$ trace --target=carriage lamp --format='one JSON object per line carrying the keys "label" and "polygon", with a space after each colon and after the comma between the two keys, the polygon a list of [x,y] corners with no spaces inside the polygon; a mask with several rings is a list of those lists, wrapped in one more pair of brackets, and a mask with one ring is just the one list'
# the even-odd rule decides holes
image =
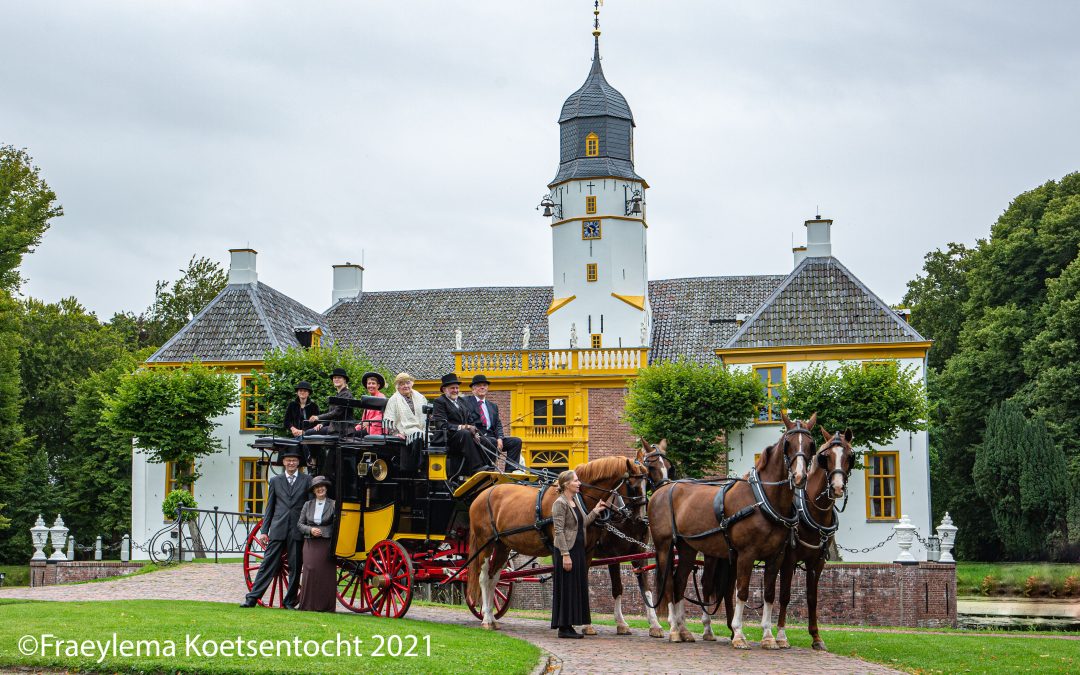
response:
{"label": "carriage lamp", "polygon": [[371,466],[371,474],[374,479],[381,482],[386,479],[389,474],[389,468],[387,462],[382,459],[377,459]]}
{"label": "carriage lamp", "polygon": [[557,204],[551,199],[550,195],[544,195],[536,209],[544,208],[542,215],[545,217],[551,217],[562,218],[562,208],[561,204]]}

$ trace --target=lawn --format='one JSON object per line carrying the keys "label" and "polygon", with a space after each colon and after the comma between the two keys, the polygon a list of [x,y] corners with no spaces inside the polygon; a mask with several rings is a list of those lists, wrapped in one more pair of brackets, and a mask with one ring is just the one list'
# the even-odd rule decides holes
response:
{"label": "lawn", "polygon": [[1080,598],[1080,565],[1047,563],[978,563],[962,562],[957,564],[957,591],[959,595],[1010,596]]}
{"label": "lawn", "polygon": [[24,586],[29,586],[29,565],[0,565],[0,570],[5,576],[3,587]]}
{"label": "lawn", "polygon": [[384,619],[363,615],[252,610],[221,603],[181,601],[39,602],[0,599],[0,667],[47,668],[108,672],[237,673],[335,673],[339,672],[428,673],[488,672],[506,674],[530,672],[538,662],[540,652],[535,646],[505,635],[472,628],[401,619]]}

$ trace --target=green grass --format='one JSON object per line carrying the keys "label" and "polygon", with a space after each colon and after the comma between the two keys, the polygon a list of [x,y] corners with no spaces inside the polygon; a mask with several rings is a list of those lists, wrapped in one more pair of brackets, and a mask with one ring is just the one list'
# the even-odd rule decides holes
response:
{"label": "green grass", "polygon": [[1010,596],[1080,598],[1080,565],[1047,563],[971,563],[963,562],[957,564],[957,591],[959,595]]}
{"label": "green grass", "polygon": [[5,573],[5,579],[3,583],[3,587],[23,586],[29,586],[29,565],[12,565],[10,566],[0,566],[0,572]]}
{"label": "green grass", "polygon": [[[366,615],[287,612],[282,610],[246,609],[223,603],[180,601],[40,602],[0,599],[0,667],[41,668],[105,672],[236,673],[327,673],[350,672],[407,673],[419,672],[442,673],[474,672],[527,673],[538,663],[540,652],[536,647],[515,638],[475,628],[400,619],[383,619]],[[360,639],[362,656],[289,655],[251,656],[206,655],[206,641],[234,644],[238,637],[244,641],[268,641],[272,650],[276,641],[332,641]],[[52,647],[42,656],[39,646],[31,656],[20,653],[19,642],[25,636],[53,635],[52,641],[110,641],[115,632],[118,640],[155,641],[162,653],[147,655],[148,645],[141,656],[108,655],[99,661],[96,655],[67,654],[67,642],[63,643],[59,656]],[[414,635],[419,656],[376,656],[373,652],[381,643],[385,652],[397,645],[398,637],[411,646]],[[188,650],[189,637],[194,640],[196,651]],[[176,654],[167,654],[169,640]],[[430,656],[426,655],[426,644],[430,643]]]}

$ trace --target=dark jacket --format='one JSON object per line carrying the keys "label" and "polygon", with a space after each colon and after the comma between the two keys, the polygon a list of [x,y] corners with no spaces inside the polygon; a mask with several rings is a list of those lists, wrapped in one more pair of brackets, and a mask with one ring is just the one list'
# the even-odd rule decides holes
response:
{"label": "dark jacket", "polygon": [[431,416],[432,427],[436,430],[435,439],[436,444],[446,443],[446,432],[455,430],[458,426],[470,423],[470,414],[468,404],[464,397],[458,397],[456,405],[444,394],[434,400]]}
{"label": "dark jacket", "polygon": [[297,526],[302,508],[309,496],[311,477],[304,473],[299,472],[291,487],[288,481],[285,472],[270,478],[266,503],[261,532],[268,535],[271,540],[303,539],[303,535]]}
{"label": "dark jacket", "polygon": [[321,519],[321,523],[315,523],[312,518],[315,510],[316,500],[313,497],[306,502],[302,508],[298,524],[299,529],[302,531],[305,537],[312,537],[311,528],[318,527],[322,530],[321,538],[331,538],[336,521],[335,514],[335,501],[327,497]]}
{"label": "dark jacket", "polygon": [[289,404],[286,410],[284,425],[285,432],[289,433],[292,427],[304,430],[304,422],[313,415],[319,415],[320,410],[316,403],[309,398],[307,405],[302,408],[298,398],[294,398]]}
{"label": "dark jacket", "polygon": [[489,426],[484,426],[480,412],[480,403],[479,399],[473,396],[462,397],[466,400],[466,406],[469,412],[469,423],[475,426],[481,435],[494,439],[499,439],[504,438],[502,423],[499,414],[498,406],[489,399],[485,400],[489,418]]}
{"label": "dark jacket", "polygon": [[[329,427],[331,433],[343,436],[355,429],[355,420],[353,420],[352,409],[346,406],[336,405],[330,405],[328,411],[318,416],[319,421],[334,421]],[[331,395],[340,398],[352,399],[353,395],[349,387],[347,386],[338,392]],[[348,424],[351,420],[352,424]]]}

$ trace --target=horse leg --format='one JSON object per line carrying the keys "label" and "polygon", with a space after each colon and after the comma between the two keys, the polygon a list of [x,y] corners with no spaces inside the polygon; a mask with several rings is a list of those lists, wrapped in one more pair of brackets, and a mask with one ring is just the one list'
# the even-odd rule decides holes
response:
{"label": "horse leg", "polygon": [[708,611],[708,605],[719,596],[716,586],[716,575],[718,571],[719,561],[711,556],[705,556],[704,564],[702,570],[702,595],[700,599],[703,603],[701,620],[703,625],[703,631],[702,640],[707,641],[716,641],[715,635],[712,630],[712,617]]}
{"label": "horse leg", "polygon": [[651,606],[654,601],[654,594],[648,590],[644,571],[641,568],[645,565],[644,561],[636,560],[631,563],[635,573],[637,583],[641,594],[644,599],[646,617],[650,626],[649,631],[650,637],[661,637],[664,632],[659,622],[655,609]]}
{"label": "horse leg", "polygon": [[750,645],[743,632],[743,614],[749,594],[749,587],[753,564],[753,555],[747,555],[739,557],[737,564],[735,610],[731,625],[733,630],[732,647],[738,649],[750,649]]}
{"label": "horse leg", "polygon": [[790,648],[790,643],[786,636],[786,613],[790,601],[792,580],[795,572],[796,559],[793,550],[786,553],[780,572],[780,593],[776,643],[778,648],[785,649]]}
{"label": "horse leg", "polygon": [[480,566],[480,582],[483,618],[481,627],[490,630],[498,630],[498,626],[494,616],[494,606],[495,588],[502,568],[506,561],[509,552],[500,544],[496,543],[485,561],[481,555]]}
{"label": "horse leg", "polygon": [[[674,627],[674,613],[672,587],[674,583],[674,572],[669,573],[668,568],[672,560],[670,541],[659,540],[654,535],[656,562],[653,572],[654,584],[659,601],[657,606],[661,608],[666,606],[668,610],[668,619],[669,629]],[[656,631],[650,627],[650,637],[663,638],[663,629]]]}
{"label": "horse leg", "polygon": [[823,555],[812,568],[808,566],[806,574],[806,588],[808,612],[808,629],[812,639],[812,649],[822,651],[828,651],[819,633],[817,611],[818,587],[820,576],[825,564]]}
{"label": "horse leg", "polygon": [[[696,640],[685,625],[685,610],[686,602],[684,598],[688,579],[695,566],[696,551],[687,544],[679,544],[679,562],[676,573],[676,583],[673,592],[673,600],[675,600],[675,612],[676,624],[671,627],[672,632],[668,639],[673,642],[692,642]],[[671,638],[676,635],[678,639]]]}
{"label": "horse leg", "polygon": [[608,568],[612,591],[614,607],[614,618],[616,625],[616,635],[629,635],[631,632],[629,627],[625,620],[622,609],[622,599],[624,592],[624,587],[622,581],[620,564],[610,564]]}
{"label": "horse leg", "polygon": [[767,562],[764,572],[763,605],[761,621],[762,633],[761,646],[765,649],[780,649],[772,633],[772,611],[775,598],[775,586],[779,563],[779,559],[775,558]]}

